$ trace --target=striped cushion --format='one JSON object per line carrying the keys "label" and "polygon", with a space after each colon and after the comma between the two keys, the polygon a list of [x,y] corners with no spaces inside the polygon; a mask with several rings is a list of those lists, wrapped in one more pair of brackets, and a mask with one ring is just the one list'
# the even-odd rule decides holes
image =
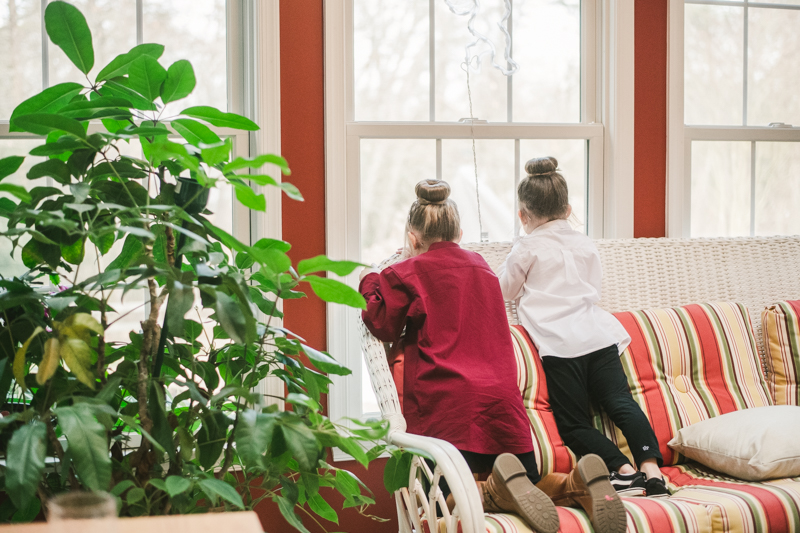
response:
{"label": "striped cushion", "polygon": [[683,465],[662,468],[662,472],[668,481],[674,493],[670,498],[670,502],[702,505],[707,509],[714,531],[737,533],[765,532],[774,533],[787,533],[800,531],[800,478],[785,479],[762,482],[745,482],[717,474],[702,466],[695,463],[688,463]]}
{"label": "striped cushion", "polygon": [[767,385],[776,405],[800,405],[800,389],[797,384],[800,376],[800,300],[780,302],[765,309],[762,315],[762,321],[767,371]]}
{"label": "striped cushion", "polygon": [[[703,506],[688,504],[682,501],[662,500],[643,498],[622,498],[627,512],[627,533],[708,533],[712,531],[710,518]],[[593,531],[589,518],[583,510],[575,508],[558,507],[560,523],[560,533],[589,533]],[[531,529],[518,516],[509,514],[486,514],[487,533],[531,532]]]}
{"label": "striped cushion", "polygon": [[[657,437],[665,466],[686,462],[683,457],[670,449],[667,444],[681,427],[732,411],[772,404],[763,380],[748,311],[743,305],[731,303],[691,305],[677,308],[619,313],[615,314],[632,338],[630,345],[620,357],[634,398],[650,420]],[[595,425],[612,439],[632,461],[625,437],[603,413],[595,418]]]}
{"label": "striped cushion", "polygon": [[558,432],[549,401],[544,373],[538,353],[532,341],[522,326],[511,326],[511,335],[516,357],[518,384],[530,422],[537,463],[541,475],[557,472],[567,473],[571,472],[576,462],[576,458],[564,444]]}

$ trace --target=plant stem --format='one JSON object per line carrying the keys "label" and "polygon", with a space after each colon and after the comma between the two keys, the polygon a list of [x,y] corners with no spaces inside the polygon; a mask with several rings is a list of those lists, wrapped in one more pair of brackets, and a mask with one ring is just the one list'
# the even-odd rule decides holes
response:
{"label": "plant stem", "polygon": [[[55,433],[50,417],[42,417],[45,424],[48,437],[55,452],[60,464],[63,466],[63,461],[64,451],[62,446]],[[79,490],[80,485],[71,468],[68,471],[70,486],[72,490]]]}

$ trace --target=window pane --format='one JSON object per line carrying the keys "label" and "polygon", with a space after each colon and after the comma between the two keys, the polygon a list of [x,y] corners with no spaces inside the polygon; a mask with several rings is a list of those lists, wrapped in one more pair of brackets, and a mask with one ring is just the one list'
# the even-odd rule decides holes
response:
{"label": "window pane", "polygon": [[362,382],[362,388],[361,392],[362,398],[362,411],[364,414],[375,413],[380,413],[380,406],[372,388],[370,376],[363,353],[361,358]]}
{"label": "window pane", "polygon": [[[84,14],[91,32],[94,51],[94,65],[90,74],[90,79],[94,80],[94,76],[117,55],[127,52],[136,45],[136,0],[68,0]],[[50,42],[48,54],[50,69],[49,82],[51,86],[59,83],[70,82],[86,83],[84,74],[75,67],[60,48]]]}
{"label": "window pane", "polygon": [[750,160],[751,142],[707,142],[692,142],[691,166],[691,237],[730,237],[750,235]]}
{"label": "window pane", "polygon": [[375,121],[395,120],[400,121],[429,121],[429,11],[428,2],[417,2],[406,3],[387,0],[355,0],[354,5],[354,43],[355,119]]}
{"label": "window pane", "polygon": [[[11,156],[25,156],[25,160],[19,170],[14,174],[3,179],[3,183],[23,186],[29,190],[32,185],[39,186],[47,186],[46,179],[31,181],[25,177],[29,169],[37,163],[44,159],[27,155],[30,150],[41,144],[42,140],[0,140],[0,159]],[[21,256],[21,249],[28,241],[30,237],[23,236],[14,252],[14,257],[9,256],[12,248],[9,238],[0,238],[0,274],[4,279],[23,274],[28,270],[22,263]],[[19,204],[19,199],[5,192],[0,192],[0,198],[10,198],[15,204]],[[0,218],[0,227],[4,232],[7,228],[7,218]]]}
{"label": "window pane", "polygon": [[685,71],[685,120],[687,124],[720,125],[742,125],[743,87],[743,8],[686,4],[685,9],[685,47],[684,51]]}
{"label": "window pane", "polygon": [[800,205],[800,143],[790,142],[759,142],[756,146],[756,182],[755,231],[756,235],[795,235],[800,234],[800,217],[798,217],[798,205]]}
{"label": "window pane", "polygon": [[749,41],[748,84],[748,125],[766,125],[771,122],[783,122],[800,126],[800,102],[798,98],[797,85],[799,81],[800,61],[797,51],[800,47],[800,35],[797,30],[800,26],[800,10],[762,9],[749,9]]}
{"label": "window pane", "polygon": [[[488,140],[478,139],[476,143],[481,214],[483,231],[488,233],[489,241],[510,241],[514,234],[514,220],[516,216],[516,206],[514,182],[514,140]],[[480,241],[480,235],[472,147],[472,141],[468,139],[462,140],[443,140],[442,145],[442,176],[452,187],[451,198],[456,202],[460,215],[464,243]]]}
{"label": "window pane", "polygon": [[[436,29],[436,73],[435,77],[436,99],[436,121],[456,121],[470,116],[466,74],[462,65],[465,61],[465,47],[475,40],[467,28],[468,17],[452,14],[444,2],[437,1],[435,5]],[[470,87],[472,98],[473,116],[480,119],[505,122],[507,118],[507,86],[506,77],[498,70],[492,67],[488,55],[483,56],[479,72],[470,71]],[[475,21],[475,29],[492,40],[497,50],[497,63],[503,65],[504,33],[495,25],[502,17],[504,11],[503,2],[493,2],[482,5],[480,15]],[[471,55],[478,54],[488,49],[484,43],[469,50]]]}
{"label": "window pane", "polygon": [[555,122],[564,123],[580,121],[580,0],[566,0],[562,2],[553,2],[549,0],[514,1],[513,10],[513,46],[512,57],[519,65],[519,70],[513,75],[513,121],[518,122]]}
{"label": "window pane", "polygon": [[558,167],[567,181],[569,192],[569,199],[573,215],[569,220],[577,231],[587,233],[587,205],[586,201],[587,185],[586,140],[520,140],[520,179],[524,178],[526,174],[524,168],[526,161],[538,157],[552,156],[558,160]]}
{"label": "window pane", "polygon": [[413,187],[423,179],[436,179],[436,141],[429,139],[362,139],[361,147],[361,261],[368,263],[379,263],[403,246],[405,225],[409,209],[416,196]]}
{"label": "window pane", "polygon": [[194,91],[188,97],[169,106],[172,112],[177,112],[187,107],[197,105],[208,105],[224,110],[228,108],[226,64],[227,45],[226,40],[226,0],[173,0],[166,2],[155,0],[143,0],[144,24],[144,41],[165,44],[165,53],[159,60],[166,69],[174,62],[181,59],[189,60],[193,67],[197,81]]}
{"label": "window pane", "polygon": [[0,120],[9,118],[14,108],[21,102],[42,90],[41,20],[41,0],[0,0],[0,47],[3,51],[0,55],[0,89]]}

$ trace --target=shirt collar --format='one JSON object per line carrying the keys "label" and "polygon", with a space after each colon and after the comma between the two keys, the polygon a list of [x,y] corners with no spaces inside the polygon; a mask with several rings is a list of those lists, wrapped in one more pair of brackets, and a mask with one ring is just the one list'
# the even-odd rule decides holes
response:
{"label": "shirt collar", "polygon": [[540,233],[562,229],[572,229],[568,221],[564,219],[556,219],[547,222],[536,228],[528,235],[532,235]]}
{"label": "shirt collar", "polygon": [[451,241],[439,241],[431,244],[429,247],[428,251],[432,251],[441,248],[445,248],[460,247],[459,244]]}

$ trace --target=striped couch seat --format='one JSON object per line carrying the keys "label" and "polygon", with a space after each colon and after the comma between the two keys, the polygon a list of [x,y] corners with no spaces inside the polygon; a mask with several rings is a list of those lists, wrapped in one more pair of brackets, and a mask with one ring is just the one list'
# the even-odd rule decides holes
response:
{"label": "striped couch seat", "polygon": [[[713,471],[674,452],[667,444],[682,427],[733,411],[776,404],[763,373],[747,307],[732,303],[715,303],[647,311],[615,313],[633,340],[621,357],[633,396],[649,419],[655,431],[664,460],[662,472],[673,494],[669,499],[622,498],[628,514],[628,532],[678,532],[787,533],[800,531],[800,478],[774,480],[756,483],[737,480]],[[569,472],[575,464],[575,457],[560,439],[549,403],[541,361],[531,340],[521,326],[510,326],[516,354],[518,382],[529,418],[541,474]],[[592,532],[591,525],[584,511],[574,508],[559,508],[562,533]],[[511,533],[531,531],[517,516],[508,514],[486,514],[487,531]],[[602,412],[594,417],[596,427],[611,439],[630,457],[625,437]],[[784,364],[779,360],[793,357],[783,340],[783,348],[773,365]],[[796,391],[785,377],[788,371],[777,389]]]}

